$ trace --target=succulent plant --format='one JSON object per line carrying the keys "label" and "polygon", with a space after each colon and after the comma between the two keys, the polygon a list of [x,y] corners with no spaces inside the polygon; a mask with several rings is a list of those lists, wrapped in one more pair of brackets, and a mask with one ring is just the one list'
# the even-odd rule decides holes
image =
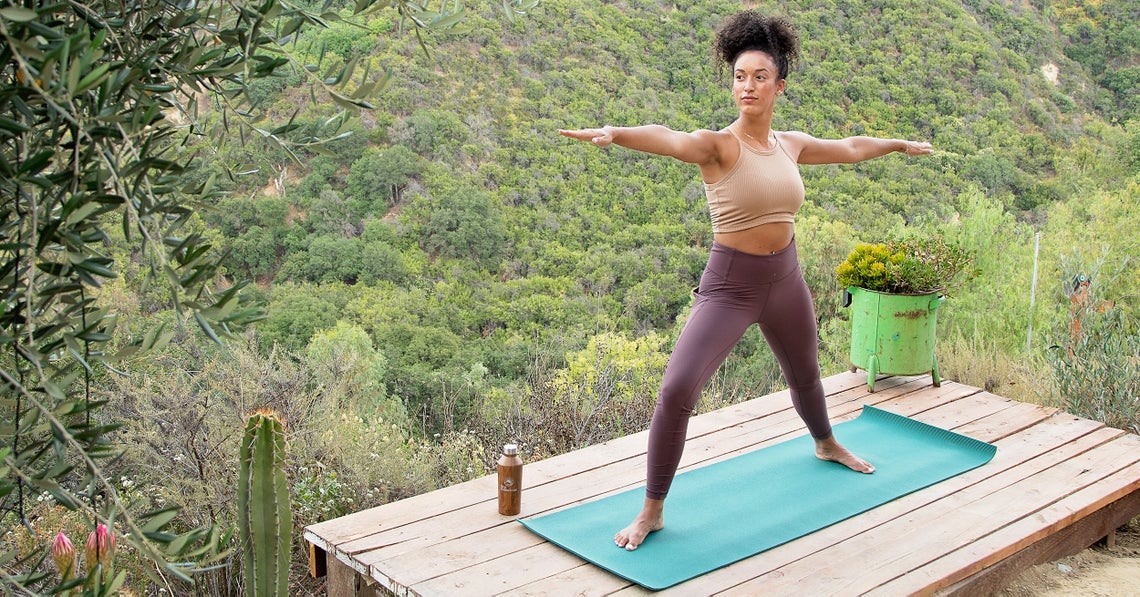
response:
{"label": "succulent plant", "polygon": [[254,597],[287,596],[292,529],[289,492],[285,471],[285,441],[284,424],[276,414],[267,410],[260,410],[248,417],[239,452],[238,513],[246,594]]}

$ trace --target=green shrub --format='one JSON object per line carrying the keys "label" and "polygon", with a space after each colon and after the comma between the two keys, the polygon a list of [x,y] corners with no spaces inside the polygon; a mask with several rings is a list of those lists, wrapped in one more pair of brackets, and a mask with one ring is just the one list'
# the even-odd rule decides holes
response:
{"label": "green shrub", "polygon": [[837,280],[842,288],[854,286],[873,291],[900,294],[920,294],[946,290],[961,278],[969,276],[973,259],[972,254],[955,243],[936,236],[891,241],[884,243],[858,245],[836,269]]}
{"label": "green shrub", "polygon": [[1103,313],[1091,311],[1083,315],[1080,330],[1080,337],[1071,339],[1066,346],[1055,346],[1050,353],[1050,361],[1060,397],[1061,408],[1075,415],[1103,422],[1108,426],[1140,434],[1140,355],[1140,332],[1122,317],[1122,312],[1117,309],[1108,309]]}

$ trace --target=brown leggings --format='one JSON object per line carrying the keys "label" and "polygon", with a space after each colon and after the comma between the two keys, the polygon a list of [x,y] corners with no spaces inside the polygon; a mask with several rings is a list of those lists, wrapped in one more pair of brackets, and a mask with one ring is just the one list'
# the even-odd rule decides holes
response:
{"label": "brown leggings", "polygon": [[649,434],[646,497],[654,499],[665,499],[683,452],[689,418],[706,383],[752,324],[757,323],[780,365],[791,394],[792,404],[814,438],[825,439],[832,434],[819,370],[817,329],[812,299],[799,267],[794,238],[787,248],[769,255],[749,254],[714,243],[698,288],[689,318],[675,345],[664,375]]}

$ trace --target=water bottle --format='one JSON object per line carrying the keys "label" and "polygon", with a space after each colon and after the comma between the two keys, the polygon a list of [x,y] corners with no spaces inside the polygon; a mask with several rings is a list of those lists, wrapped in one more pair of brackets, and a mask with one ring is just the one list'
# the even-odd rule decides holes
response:
{"label": "water bottle", "polygon": [[497,463],[498,481],[498,507],[500,515],[519,515],[521,508],[522,474],[523,461],[518,455],[517,444],[506,444],[503,448],[503,453]]}

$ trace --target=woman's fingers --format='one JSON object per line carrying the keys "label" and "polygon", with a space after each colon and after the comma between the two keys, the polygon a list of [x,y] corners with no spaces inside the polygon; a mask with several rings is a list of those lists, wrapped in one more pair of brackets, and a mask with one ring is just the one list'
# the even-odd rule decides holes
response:
{"label": "woman's fingers", "polygon": [[561,135],[602,146],[609,145],[612,141],[612,137],[603,129],[580,129],[574,130],[558,129]]}

